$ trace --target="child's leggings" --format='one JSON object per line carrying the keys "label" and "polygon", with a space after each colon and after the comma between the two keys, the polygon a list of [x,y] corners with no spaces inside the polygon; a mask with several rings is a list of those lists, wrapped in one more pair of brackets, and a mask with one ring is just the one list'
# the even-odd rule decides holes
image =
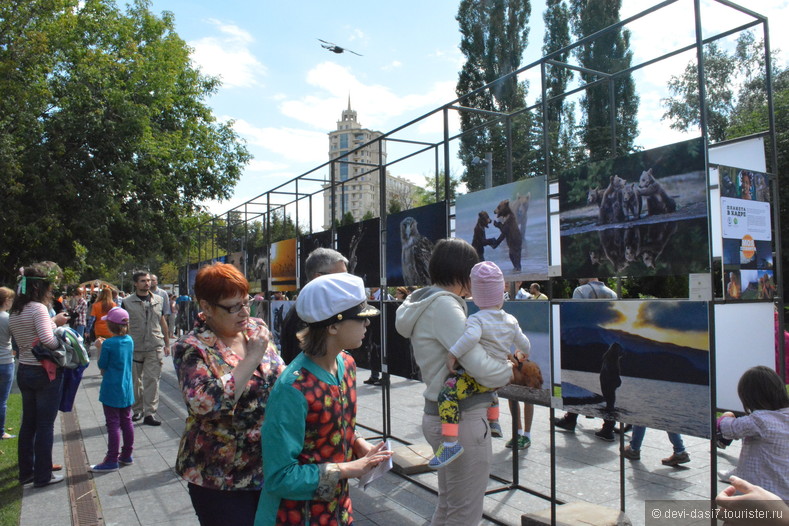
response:
{"label": "child's leggings", "polygon": [[[472,377],[464,372],[459,373],[448,377],[438,396],[439,416],[442,423],[442,435],[450,437],[458,437],[458,426],[460,415],[459,402],[475,394],[495,391],[495,389],[486,387],[480,384]],[[497,420],[499,416],[498,397],[494,401],[488,409],[488,420]]]}

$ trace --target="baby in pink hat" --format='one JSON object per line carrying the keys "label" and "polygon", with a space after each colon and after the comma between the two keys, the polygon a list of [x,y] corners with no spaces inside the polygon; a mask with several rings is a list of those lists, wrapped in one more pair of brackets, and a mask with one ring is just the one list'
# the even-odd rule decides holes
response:
{"label": "baby in pink hat", "polygon": [[[459,360],[461,364],[465,355],[478,343],[482,345],[488,359],[500,363],[502,368],[512,368],[510,348],[515,348],[518,361],[525,360],[530,350],[530,341],[523,333],[515,317],[503,311],[505,284],[500,268],[494,262],[484,261],[473,266],[470,274],[472,299],[480,310],[467,318],[464,335],[450,348],[447,363],[451,373],[438,396],[439,414],[442,424],[443,441],[429,462],[429,467],[442,468],[463,454],[463,448],[457,441],[460,415],[459,402],[477,393],[496,391],[480,384],[461,369],[455,370]],[[498,424],[499,408],[497,402],[488,409],[488,417],[492,429],[502,430]]]}

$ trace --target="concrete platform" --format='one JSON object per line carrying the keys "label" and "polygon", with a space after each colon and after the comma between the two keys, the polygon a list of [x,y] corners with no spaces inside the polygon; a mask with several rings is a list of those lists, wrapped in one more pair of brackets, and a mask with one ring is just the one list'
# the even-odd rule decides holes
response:
{"label": "concrete platform", "polygon": [[[174,472],[175,459],[186,413],[171,361],[167,357],[163,371],[159,417],[164,421],[162,427],[136,426],[134,464],[114,473],[88,474],[95,486],[103,524],[123,526],[163,525],[182,526],[197,524],[184,483]],[[649,430],[643,446],[641,461],[625,461],[626,514],[635,525],[644,525],[644,501],[655,499],[703,500],[710,497],[710,461],[708,441],[690,437],[685,440],[692,461],[681,468],[664,467],[659,460],[672,452],[665,432]],[[580,417],[576,433],[556,432],[557,499],[567,502],[583,501],[619,509],[619,442],[606,443],[593,436],[601,421]],[[428,524],[436,502],[434,493],[392,473],[376,481],[364,492],[353,488],[355,525],[403,526]],[[107,450],[103,411],[97,397],[101,379],[93,363],[86,372],[75,403],[83,444],[89,463],[99,463]],[[519,452],[520,484],[544,495],[550,495],[550,456],[549,409],[536,406],[531,449]],[[26,487],[24,491],[21,526],[61,526],[72,522],[68,484],[57,484],[41,489]],[[393,377],[391,388],[392,409],[391,414],[392,428],[398,439],[418,443],[423,441],[420,428],[423,384]],[[521,515],[545,509],[550,503],[525,491],[509,490],[492,493],[486,498],[485,512],[497,522],[514,526],[521,525]],[[358,388],[358,423],[367,428],[383,430],[381,387],[362,384],[368,373],[360,369]],[[512,451],[504,447],[506,438],[494,440],[494,474],[511,481]],[[719,469],[729,469],[737,459],[740,447],[736,444],[718,453]],[[60,417],[55,428],[54,462],[66,463]],[[436,488],[436,474],[430,472],[414,475],[414,479],[428,488]],[[512,423],[505,403],[502,403],[501,422],[507,436]],[[491,480],[490,489],[502,488],[502,483]],[[359,428],[366,437],[376,435],[372,430]],[[724,487],[723,483],[716,483],[715,493]]]}

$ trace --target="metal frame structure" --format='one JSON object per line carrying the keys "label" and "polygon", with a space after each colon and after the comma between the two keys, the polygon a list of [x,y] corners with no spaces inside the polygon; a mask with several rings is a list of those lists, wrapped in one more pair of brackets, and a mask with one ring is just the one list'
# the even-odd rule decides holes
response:
{"label": "metal frame structure", "polygon": [[[266,246],[270,245],[269,227],[273,216],[293,213],[298,231],[302,223],[298,211],[306,205],[308,233],[313,232],[313,197],[321,193],[327,194],[331,200],[331,218],[343,217],[344,209],[336,210],[336,196],[347,191],[346,185],[366,175],[378,175],[380,181],[381,253],[381,287],[385,287],[386,205],[386,172],[389,167],[416,156],[433,152],[431,161],[435,176],[436,198],[450,195],[449,177],[444,177],[443,192],[439,189],[440,173],[451,174],[450,147],[452,142],[478,129],[503,123],[507,136],[506,181],[513,181],[512,136],[512,120],[523,113],[540,110],[544,124],[548,119],[548,105],[599,84],[607,84],[610,100],[611,151],[616,152],[615,82],[637,71],[683,53],[695,50],[698,67],[699,100],[701,105],[700,128],[704,143],[705,169],[709,166],[707,152],[708,148],[706,78],[703,46],[758,26],[762,27],[764,39],[765,72],[769,128],[764,134],[769,140],[770,157],[768,171],[777,173],[777,149],[772,89],[769,35],[767,18],[728,0],[710,0],[753,18],[750,22],[705,38],[703,34],[701,0],[666,0],[573,43],[398,127],[373,140],[255,197],[220,216],[216,216],[197,227],[198,262],[218,257],[216,242],[211,244],[211,254],[203,252],[204,230],[210,229],[212,240],[216,239],[217,226],[223,215],[228,239],[227,253],[232,252],[231,228],[241,222],[263,221],[266,231]],[[614,72],[596,71],[558,60],[562,56],[604,35],[617,31],[672,4],[692,4],[695,26],[695,39],[686,45],[623,70]],[[509,113],[493,112],[469,105],[476,95],[493,89],[496,84],[523,74],[533,68],[539,68],[541,83],[541,100],[535,104]],[[548,65],[595,75],[598,79],[548,98],[546,69]],[[517,451],[513,463],[513,481],[498,480],[505,486],[490,491],[518,489],[527,491],[551,501],[553,523],[556,519],[556,453],[555,430],[551,422],[551,496],[542,495],[520,485],[517,472]],[[710,338],[710,402],[711,456],[710,485],[713,499],[716,485],[715,420],[716,389],[714,338]],[[382,430],[371,430],[385,437],[394,437],[391,422],[391,398],[386,361],[386,322],[383,318],[381,325],[384,384],[382,399]],[[773,195],[773,218],[777,256],[774,260],[778,294],[776,301],[782,308],[783,281],[782,277],[780,221],[776,178]],[[435,142],[416,141],[400,136],[413,126],[440,117],[443,126],[442,137]],[[475,113],[488,118],[474,129],[450,136],[449,111]],[[558,195],[558,179],[551,167],[549,133],[546,125],[541,132],[549,203],[556,202]],[[377,146],[379,154],[378,163],[370,164],[351,161],[354,154],[372,145]],[[367,168],[364,172],[344,180],[338,180],[338,166],[343,163],[361,165]],[[390,162],[384,163],[382,154],[390,143],[411,149]],[[624,458],[620,454],[620,509],[625,512],[625,495]],[[723,301],[715,297],[709,304],[709,326],[712,335],[715,325],[713,305]],[[559,212],[549,204],[546,212],[548,225]],[[709,271],[716,267],[710,249]],[[449,233],[453,215],[449,212],[446,219]],[[242,250],[246,250],[248,241],[245,228]],[[624,448],[624,436],[620,432],[620,448]],[[336,226],[333,221],[331,227],[333,240]],[[709,216],[711,202],[707,199],[707,211]],[[501,523],[494,517],[485,517],[494,522]],[[712,244],[711,227],[708,236]],[[553,421],[554,411],[551,407],[550,412]],[[549,258],[551,252],[549,235]]]}

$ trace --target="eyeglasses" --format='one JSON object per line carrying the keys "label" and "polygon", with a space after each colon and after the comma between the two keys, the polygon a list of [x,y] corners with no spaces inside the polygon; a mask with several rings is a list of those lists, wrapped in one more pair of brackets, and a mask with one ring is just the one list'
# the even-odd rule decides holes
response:
{"label": "eyeglasses", "polygon": [[212,303],[214,306],[222,308],[230,314],[235,314],[239,312],[243,309],[247,309],[249,312],[250,305],[249,300],[245,302],[241,302],[231,306],[227,306],[217,303]]}

